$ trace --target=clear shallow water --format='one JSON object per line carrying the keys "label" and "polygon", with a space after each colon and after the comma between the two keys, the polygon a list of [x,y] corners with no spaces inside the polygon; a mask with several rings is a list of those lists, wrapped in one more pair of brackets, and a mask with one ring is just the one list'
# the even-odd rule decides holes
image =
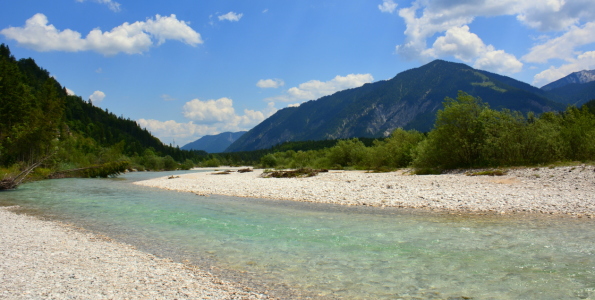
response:
{"label": "clear shallow water", "polygon": [[205,267],[217,266],[214,272],[250,283],[260,282],[277,290],[296,289],[321,297],[350,299],[393,299],[418,297],[424,299],[470,298],[477,299],[595,299],[595,223],[591,220],[562,219],[537,216],[480,216],[435,214],[393,209],[359,208],[329,205],[218,196],[205,197],[132,185],[131,181],[174,173],[133,173],[114,179],[68,179],[39,182],[23,185],[18,190],[0,193],[0,205],[21,205],[26,211],[73,223],[134,245],[146,251]]}

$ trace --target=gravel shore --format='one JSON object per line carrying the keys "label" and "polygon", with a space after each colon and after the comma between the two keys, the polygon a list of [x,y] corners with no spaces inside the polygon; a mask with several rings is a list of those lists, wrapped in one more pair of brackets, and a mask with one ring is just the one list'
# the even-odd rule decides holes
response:
{"label": "gravel shore", "polygon": [[267,296],[250,292],[218,279],[209,273],[166,259],[162,259],[134,249],[130,246],[112,241],[106,238],[58,223],[40,220],[34,217],[12,213],[10,207],[0,207],[0,299],[263,299]]}
{"label": "gravel shore", "polygon": [[178,191],[192,192],[200,196],[207,196],[211,194],[272,199],[369,206],[415,208],[452,211],[509,213],[520,212],[555,214],[567,214],[579,217],[595,217],[595,167],[590,165],[580,165],[554,168],[522,168],[510,169],[505,176],[466,176],[463,171],[439,175],[409,175],[406,170],[386,173],[369,173],[361,171],[332,171],[307,178],[262,178],[263,169],[245,173],[232,172],[227,175],[216,175],[211,172],[186,174],[170,179],[166,177],[137,182],[136,184]]}

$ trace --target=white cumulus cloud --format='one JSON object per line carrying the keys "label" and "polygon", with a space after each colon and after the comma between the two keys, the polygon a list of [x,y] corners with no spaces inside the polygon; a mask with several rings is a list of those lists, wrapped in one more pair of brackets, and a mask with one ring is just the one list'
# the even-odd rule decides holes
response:
{"label": "white cumulus cloud", "polygon": [[454,27],[447,30],[444,36],[438,37],[431,48],[425,50],[424,55],[435,58],[449,56],[453,56],[458,59],[467,62],[473,62],[474,67],[500,73],[516,73],[522,70],[523,65],[514,55],[509,54],[502,50],[497,50],[491,45],[486,45],[476,34],[469,32],[469,26],[465,25],[460,27]]}
{"label": "white cumulus cloud", "polygon": [[239,13],[231,12],[231,11],[228,13],[223,15],[219,15],[218,17],[219,21],[224,21],[224,20],[232,22],[237,22],[242,18],[243,14],[241,13],[237,14]]}
{"label": "white cumulus cloud", "polygon": [[578,55],[576,59],[572,59],[569,63],[556,67],[552,66],[546,70],[543,71],[534,76],[533,85],[540,87],[549,83],[555,81],[564,77],[574,72],[585,70],[590,70],[595,69],[595,51],[591,51]]}
{"label": "white cumulus cloud", "polygon": [[196,99],[186,103],[183,108],[185,117],[189,119],[208,123],[223,122],[231,120],[235,115],[235,111],[233,107],[233,101],[228,98],[219,98],[221,99],[203,101]]}
{"label": "white cumulus cloud", "polygon": [[262,88],[278,88],[282,86],[284,86],[285,82],[283,80],[279,79],[262,79],[257,82],[256,86]]}
{"label": "white cumulus cloud", "polygon": [[572,26],[569,31],[558,37],[546,41],[545,43],[537,45],[531,48],[530,52],[523,57],[524,60],[528,62],[539,63],[544,63],[551,59],[561,59],[570,61],[576,58],[576,48],[582,46],[595,43],[595,22],[590,22],[581,27]]}
{"label": "white cumulus cloud", "polygon": [[98,90],[94,92],[93,93],[93,94],[89,96],[89,98],[93,104],[93,105],[97,106],[98,105],[103,101],[106,96],[104,92]]}
{"label": "white cumulus cloud", "polygon": [[136,121],[140,127],[145,128],[164,143],[168,144],[174,142],[178,145],[182,146],[197,139],[200,136],[208,135],[220,133],[216,128],[205,125],[197,124],[191,121],[186,123],[179,123],[173,120],[162,121],[151,119],[140,119]]}
{"label": "white cumulus cloud", "polygon": [[577,47],[593,43],[593,29],[590,24],[595,17],[595,3],[591,0],[537,0],[531,1],[509,0],[492,0],[472,1],[466,0],[446,1],[442,0],[438,1],[416,0],[409,6],[398,10],[399,15],[406,23],[405,41],[396,47],[396,52],[404,58],[419,60],[425,62],[434,58],[451,56],[474,65],[494,71],[502,71],[513,73],[521,71],[523,63],[512,54],[483,42],[481,37],[473,33],[472,22],[479,17],[513,16],[522,24],[532,29],[544,32],[563,32],[561,36],[549,40],[532,48],[530,52],[523,57],[523,61],[541,63],[553,58],[560,58],[568,60],[576,60],[581,53],[576,51]]}
{"label": "white cumulus cloud", "polygon": [[377,6],[381,12],[387,13],[391,13],[391,14],[396,10],[397,6],[397,4],[392,0],[383,0],[383,3]]}
{"label": "white cumulus cloud", "polygon": [[0,31],[6,38],[15,40],[22,46],[38,51],[66,51],[70,52],[87,51],[94,51],[106,55],[114,55],[118,53],[137,54],[147,51],[156,41],[158,46],[168,40],[177,40],[193,46],[203,43],[200,34],[193,30],[188,23],[177,19],[175,15],[165,16],[158,15],[154,18],[150,18],[145,21],[138,21],[131,24],[127,22],[109,31],[103,31],[97,28],[88,33],[85,38],[78,32],[69,29],[61,30],[50,24],[45,14],[38,13],[26,21],[25,26],[21,27],[9,27]]}
{"label": "white cumulus cloud", "polygon": [[192,121],[186,123],[182,123],[172,120],[166,121],[162,121],[151,119],[139,119],[137,122],[140,126],[146,128],[153,134],[165,143],[171,143],[175,140],[176,144],[180,145],[184,145],[205,135],[211,135],[229,131],[234,132],[248,130],[252,128],[277,111],[273,102],[268,103],[267,107],[261,111],[245,109],[241,115],[236,114],[233,105],[233,101],[228,98],[221,98],[216,100],[201,101],[197,99],[187,102],[184,106],[184,116]]}
{"label": "white cumulus cloud", "polygon": [[331,80],[324,82],[317,80],[311,80],[301,84],[296,87],[289,88],[284,95],[282,95],[265,99],[265,100],[270,101],[293,102],[304,100],[314,100],[324,96],[330,95],[336,92],[347,89],[359,87],[374,80],[373,76],[370,74],[350,74],[346,76],[337,76]]}

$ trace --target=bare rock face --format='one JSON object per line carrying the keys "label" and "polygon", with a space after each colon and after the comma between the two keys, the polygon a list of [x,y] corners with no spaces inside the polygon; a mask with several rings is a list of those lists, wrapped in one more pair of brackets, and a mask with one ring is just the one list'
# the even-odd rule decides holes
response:
{"label": "bare rock face", "polygon": [[581,71],[575,72],[567,76],[558,80],[548,84],[542,87],[542,90],[548,91],[565,86],[571,84],[582,84],[591,82],[595,81],[595,70],[585,70]]}

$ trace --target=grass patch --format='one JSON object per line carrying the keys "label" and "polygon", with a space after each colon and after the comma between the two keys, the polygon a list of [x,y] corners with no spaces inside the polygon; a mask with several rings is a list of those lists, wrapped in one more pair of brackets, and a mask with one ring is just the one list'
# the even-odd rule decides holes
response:
{"label": "grass patch", "polygon": [[438,175],[442,174],[443,170],[442,169],[432,168],[417,168],[412,171],[412,174],[417,175]]}
{"label": "grass patch", "polygon": [[467,176],[502,176],[507,174],[507,171],[505,170],[495,169],[493,170],[487,170],[475,172],[466,173]]}

